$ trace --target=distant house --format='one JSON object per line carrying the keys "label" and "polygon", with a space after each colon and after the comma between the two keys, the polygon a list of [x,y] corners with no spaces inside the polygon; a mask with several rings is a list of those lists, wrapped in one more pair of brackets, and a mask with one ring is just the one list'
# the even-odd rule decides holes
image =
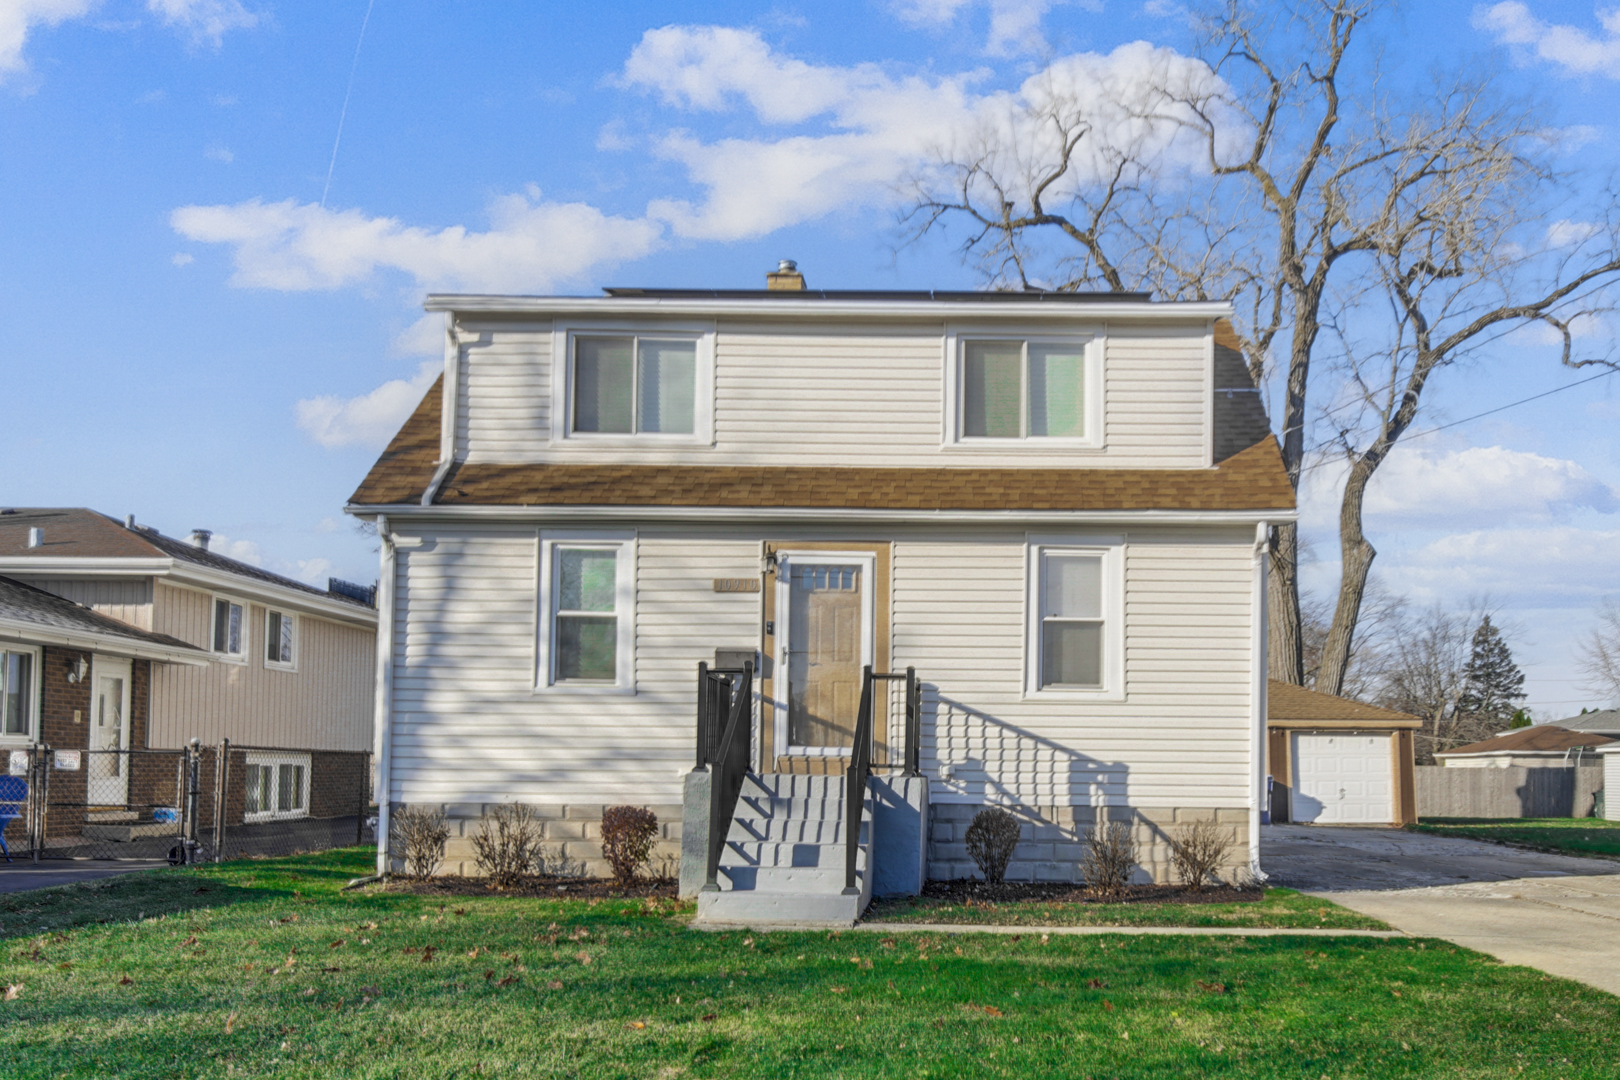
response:
{"label": "distant house", "polygon": [[1268,771],[1273,779],[1272,821],[1323,824],[1407,824],[1417,821],[1413,738],[1422,720],[1410,715],[1272,680],[1268,692]]}
{"label": "distant house", "polygon": [[1554,721],[1552,725],[1570,731],[1602,735],[1612,739],[1620,739],[1620,709],[1604,709],[1590,712]]}
{"label": "distant house", "polygon": [[1593,764],[1598,760],[1593,754],[1599,747],[1620,741],[1612,737],[1567,729],[1560,725],[1539,724],[1507,732],[1492,738],[1434,754],[1436,760],[1445,767],[1456,768],[1568,767],[1582,763]]}
{"label": "distant house", "polygon": [[209,551],[209,533],[198,531],[188,543],[87,509],[0,509],[0,672],[5,700],[0,752],[47,744],[52,750],[84,753],[83,803],[111,821],[139,820],[142,795],[131,789],[131,755],[148,750],[179,750],[194,738],[213,746],[225,738],[240,749],[231,767],[248,786],[232,813],[238,822],[354,814],[365,786],[364,755],[371,745],[376,619],[370,590],[334,581],[325,591]]}

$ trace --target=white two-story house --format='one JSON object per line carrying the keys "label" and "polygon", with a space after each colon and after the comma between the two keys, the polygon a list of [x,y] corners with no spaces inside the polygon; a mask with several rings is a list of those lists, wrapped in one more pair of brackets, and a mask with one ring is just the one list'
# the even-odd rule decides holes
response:
{"label": "white two-story house", "polygon": [[[446,314],[445,371],[353,496],[348,512],[377,523],[383,542],[379,684],[380,803],[443,805],[458,827],[448,860],[471,873],[465,837],[494,803],[534,805],[551,837],[588,866],[600,866],[594,838],[603,807],[628,802],[658,811],[673,856],[684,811],[689,857],[707,845],[708,803],[722,799],[719,889],[765,888],[775,868],[780,891],[815,889],[814,829],[742,820],[763,806],[842,796],[849,766],[867,756],[922,824],[875,831],[931,878],[973,875],[962,833],[982,806],[1004,806],[1027,822],[1008,877],[1075,880],[1084,827],[1109,817],[1136,825],[1143,876],[1167,877],[1166,833],[1180,823],[1209,817],[1231,826],[1234,871],[1253,866],[1264,776],[1266,527],[1294,518],[1294,496],[1239,354],[1223,344],[1225,303],[1152,303],[1144,295],[814,291],[786,264],[764,290],[608,289],[606,297],[430,296],[427,309]],[[719,775],[724,708],[709,748],[697,736],[698,664],[752,668],[742,798],[692,776]],[[877,674],[915,672],[914,721],[901,679],[876,681],[866,755],[855,744],[867,667]],[[859,827],[858,890],[871,891],[872,828]],[[819,837],[848,845],[834,809]]]}

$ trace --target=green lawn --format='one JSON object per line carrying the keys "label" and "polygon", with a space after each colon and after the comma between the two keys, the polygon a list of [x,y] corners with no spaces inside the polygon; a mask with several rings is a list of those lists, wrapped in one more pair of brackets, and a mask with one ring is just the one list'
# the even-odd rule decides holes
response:
{"label": "green lawn", "polygon": [[1463,819],[1429,818],[1407,828],[1430,834],[1500,842],[1542,850],[1578,855],[1620,858],[1620,822],[1597,818],[1499,819]]}
{"label": "green lawn", "polygon": [[1620,999],[1438,942],[1410,940],[834,933],[710,934],[685,929],[686,906],[656,901],[452,900],[337,888],[368,868],[366,852],[169,871],[0,899],[0,983],[21,988],[0,1006],[0,1071],[9,1077],[995,1077],[1612,1077],[1620,1051]]}
{"label": "green lawn", "polygon": [[889,922],[1019,925],[1226,927],[1366,929],[1389,930],[1387,924],[1328,902],[1307,897],[1289,889],[1271,888],[1259,902],[1238,903],[1176,904],[1172,903],[1068,904],[1041,901],[989,904],[969,904],[920,897],[875,902],[864,917],[867,922]]}

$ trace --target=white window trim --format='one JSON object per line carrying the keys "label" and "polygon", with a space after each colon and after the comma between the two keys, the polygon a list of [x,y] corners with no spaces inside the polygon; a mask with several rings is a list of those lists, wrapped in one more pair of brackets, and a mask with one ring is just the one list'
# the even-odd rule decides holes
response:
{"label": "white window trim", "polygon": [[[992,450],[996,452],[1039,453],[1061,450],[1098,452],[1104,449],[1104,407],[1106,332],[1100,327],[1063,331],[1023,332],[1007,327],[960,326],[948,328],[944,341],[944,399],[943,448],[952,451]],[[1085,436],[1081,438],[1063,437],[967,437],[962,434],[962,384],[964,343],[975,340],[1016,341],[1037,344],[1081,344],[1084,352]]]}
{"label": "white window trim", "polygon": [[[635,611],[637,543],[635,533],[630,531],[544,530],[539,534],[537,624],[534,681],[535,693],[578,695],[635,695]],[[616,676],[614,682],[556,682],[555,677],[555,640],[554,580],[555,552],[558,547],[612,550],[617,552],[615,610],[617,619]]]}
{"label": "white window trim", "polygon": [[42,696],[43,663],[42,648],[18,644],[0,644],[0,652],[26,654],[32,656],[29,693],[26,705],[26,732],[22,734],[0,732],[0,745],[19,746],[33,743],[39,731],[40,712]]}
{"label": "white window trim", "polygon": [[[301,649],[301,618],[296,612],[266,606],[264,616],[264,648],[261,653],[263,664],[267,669],[287,672],[296,672]],[[268,658],[269,646],[271,639],[270,623],[272,614],[279,614],[283,620],[291,620],[293,629],[292,634],[292,660],[287,662],[273,661]]]}
{"label": "white window trim", "polygon": [[[715,381],[714,376],[715,328],[713,322],[669,321],[652,322],[582,321],[557,322],[553,328],[550,417],[552,445],[569,448],[634,447],[644,448],[710,446],[714,444]],[[572,431],[573,393],[572,381],[574,342],[580,336],[623,336],[693,340],[696,344],[693,433],[577,433]]]}
{"label": "white window trim", "polygon": [[776,650],[773,660],[773,671],[780,673],[773,682],[774,745],[779,756],[824,757],[849,757],[853,751],[849,748],[798,747],[790,744],[788,731],[789,685],[790,608],[792,565],[796,561],[812,565],[859,565],[865,581],[861,612],[861,664],[875,666],[876,555],[870,551],[799,550],[783,548],[777,550],[775,621],[778,625],[774,639]]}
{"label": "white window trim", "polygon": [[[303,769],[303,789],[301,795],[301,808],[293,811],[267,810],[250,813],[246,811],[244,802],[244,824],[275,820],[290,820],[308,817],[310,808],[310,795],[312,779],[312,767],[311,754],[248,752],[245,756],[245,764],[251,766],[301,765]],[[279,786],[279,769],[276,780]]]}
{"label": "white window trim", "polygon": [[[1030,535],[1026,543],[1026,636],[1024,661],[1025,677],[1024,699],[1028,700],[1125,701],[1125,629],[1124,624],[1125,546],[1122,535]],[[1042,656],[1042,567],[1045,555],[1101,555],[1103,598],[1103,686],[1093,689],[1069,687],[1045,688],[1040,687]]]}
{"label": "white window trim", "polygon": [[[252,606],[247,600],[227,594],[212,593],[209,600],[210,621],[207,644],[210,654],[223,662],[249,664],[252,653],[252,637],[251,633],[252,613]],[[225,601],[242,607],[242,652],[238,654],[215,650],[217,607],[218,601]]]}

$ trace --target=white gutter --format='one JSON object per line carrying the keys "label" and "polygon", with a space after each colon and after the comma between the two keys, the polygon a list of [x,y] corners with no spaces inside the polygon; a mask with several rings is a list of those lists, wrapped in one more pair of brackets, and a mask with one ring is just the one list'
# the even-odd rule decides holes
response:
{"label": "white gutter", "polygon": [[211,661],[208,654],[198,649],[181,646],[170,646],[111,633],[102,634],[91,631],[75,631],[45,626],[27,621],[0,618],[0,640],[14,641],[26,644],[60,646],[101,653],[205,668]]}
{"label": "white gutter", "polygon": [[358,517],[385,515],[389,518],[528,523],[567,520],[680,521],[713,522],[876,523],[1014,525],[1266,525],[1297,520],[1298,511],[1275,509],[1205,511],[1123,510],[1089,511],[893,510],[889,509],[666,506],[544,506],[436,505],[427,507],[411,504],[362,505],[348,504],[343,511]]}
{"label": "white gutter", "polygon": [[1263,882],[1268,878],[1260,866],[1260,828],[1261,810],[1265,803],[1265,758],[1268,711],[1267,693],[1268,689],[1268,602],[1269,522],[1257,523],[1253,562],[1253,595],[1251,601],[1251,792],[1248,837],[1250,872],[1256,882]]}
{"label": "white gutter", "polygon": [[554,316],[571,314],[685,316],[793,316],[805,318],[907,318],[927,320],[971,318],[977,320],[1013,319],[1026,321],[1032,318],[1086,322],[1121,319],[1204,321],[1234,316],[1234,307],[1227,302],[1065,301],[1000,301],[800,299],[693,297],[560,297],[465,294],[429,294],[424,303],[425,311],[470,314]]}
{"label": "white gutter", "polygon": [[378,778],[376,795],[379,809],[377,831],[377,874],[387,874],[390,868],[391,778],[391,734],[395,592],[395,548],[387,516],[379,516],[376,521],[381,553],[377,594],[378,616],[376,687],[374,707],[375,751]]}

